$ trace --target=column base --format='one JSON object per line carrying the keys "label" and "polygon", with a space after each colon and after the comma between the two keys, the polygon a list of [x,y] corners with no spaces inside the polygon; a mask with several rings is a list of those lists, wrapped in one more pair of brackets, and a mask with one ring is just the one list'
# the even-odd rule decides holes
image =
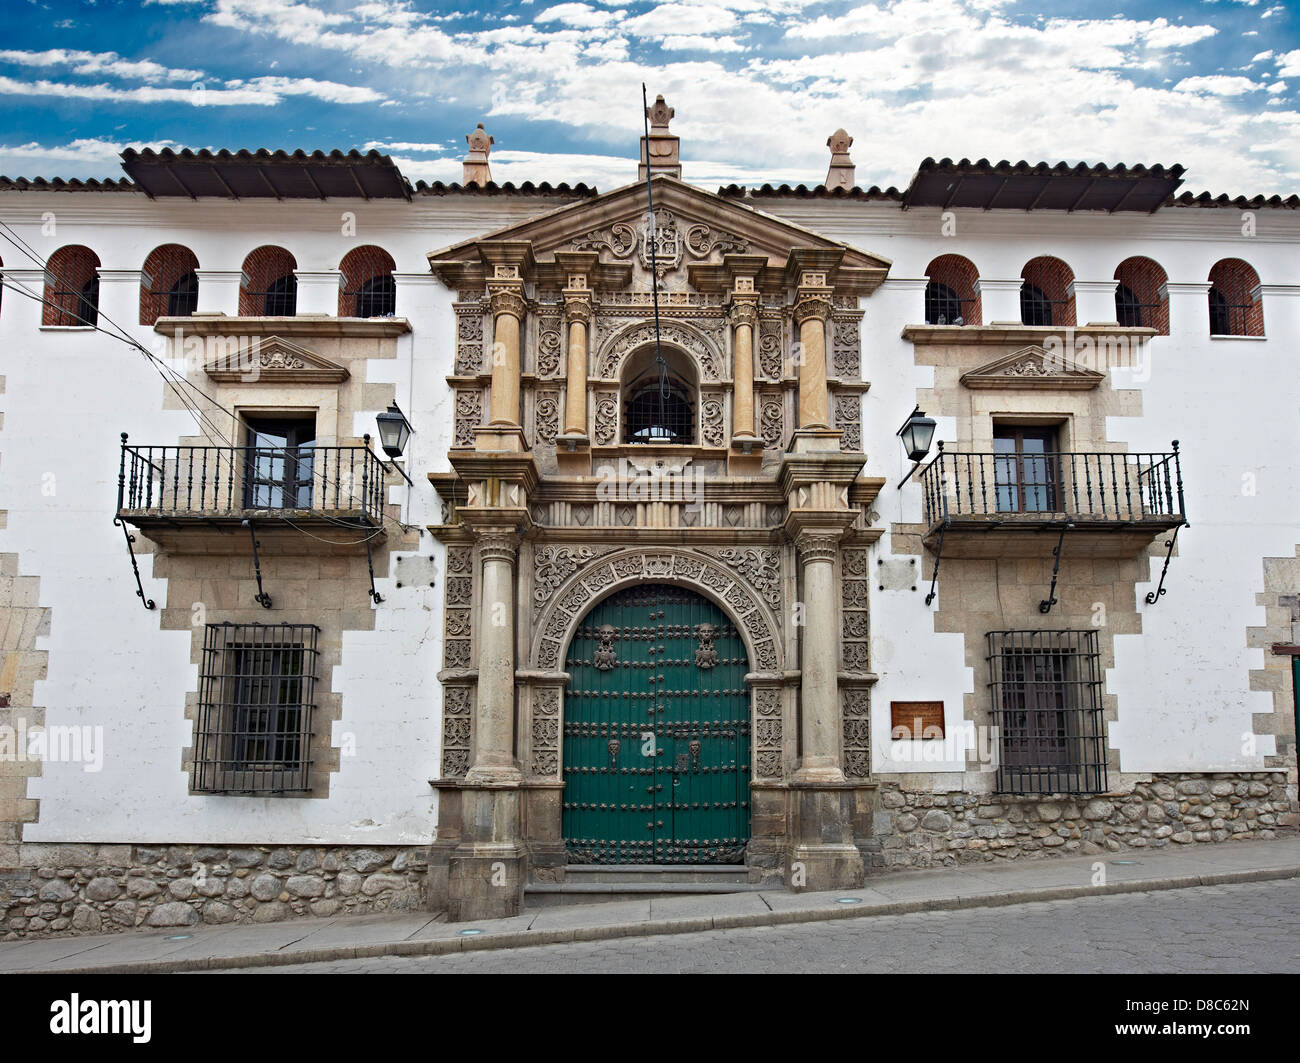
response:
{"label": "column base", "polygon": [[818,427],[799,428],[793,433],[790,449],[791,453],[811,453],[831,451],[839,452],[842,432],[836,429]]}
{"label": "column base", "polygon": [[447,919],[452,923],[511,917],[522,911],[527,868],[524,849],[520,845],[504,844],[465,843],[449,854],[447,877],[448,892]]}
{"label": "column base", "polygon": [[863,888],[865,881],[865,870],[861,853],[855,845],[798,845],[790,848],[786,865],[786,887],[795,892],[813,892]]}
{"label": "column base", "polygon": [[489,425],[476,428],[474,432],[476,450],[495,452],[526,452],[529,448],[527,440],[521,427],[514,425]]}
{"label": "column base", "polygon": [[522,781],[522,773],[518,766],[512,765],[485,765],[471,767],[465,777],[466,786],[491,787],[511,787],[518,786]]}
{"label": "column base", "polygon": [[801,781],[797,773],[791,783],[792,843],[787,851],[786,885],[794,891],[818,891],[861,887],[865,879],[865,868],[861,853],[855,841],[855,813],[857,783]]}

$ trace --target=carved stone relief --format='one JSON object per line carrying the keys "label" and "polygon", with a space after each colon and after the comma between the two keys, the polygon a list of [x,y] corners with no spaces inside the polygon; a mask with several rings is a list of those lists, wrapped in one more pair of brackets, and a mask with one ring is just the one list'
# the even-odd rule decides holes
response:
{"label": "carved stone relief", "polygon": [[849,688],[842,691],[843,767],[846,777],[853,779],[864,779],[870,776],[871,761],[870,742],[870,690],[859,688]]}
{"label": "carved stone relief", "polygon": [[842,432],[840,450],[850,452],[862,452],[861,427],[861,402],[859,394],[855,393],[836,395],[834,405],[834,427]]}
{"label": "carved stone relief", "polygon": [[770,687],[755,689],[754,696],[755,729],[754,733],[755,755],[755,771],[758,778],[774,779],[783,776],[783,729],[781,695],[779,690]]}
{"label": "carved stone relief", "polygon": [[536,402],[535,411],[537,440],[547,444],[554,444],[559,428],[560,405],[558,392],[548,390],[539,393]]}
{"label": "carved stone relief", "polygon": [[764,671],[780,668],[780,649],[763,605],[747,583],[728,572],[721,562],[698,555],[654,551],[622,554],[590,563],[559,586],[552,602],[541,615],[532,656],[536,666],[545,669],[558,669],[566,641],[595,595],[618,583],[639,580],[673,579],[705,588],[727,603],[739,626],[748,636],[753,648],[753,666]]}
{"label": "carved stone relief", "polygon": [[473,728],[473,707],[472,688],[468,686],[448,686],[444,688],[443,719],[442,764],[441,775],[444,779],[463,777],[468,770]]}
{"label": "carved stone relief", "polygon": [[558,777],[560,768],[559,757],[560,707],[559,690],[547,686],[536,691],[533,700],[533,713],[531,733],[531,775],[539,777],[553,778]]}
{"label": "carved stone relief", "polygon": [[[660,337],[663,342],[676,346],[693,356],[699,368],[702,381],[716,381],[723,379],[722,360],[717,341],[708,339],[700,330],[704,325],[703,321],[693,322],[694,327],[675,321],[661,321]],[[596,362],[597,376],[603,379],[616,379],[624,358],[634,350],[654,342],[656,337],[654,323],[640,323],[613,336],[601,352]],[[725,329],[725,323],[719,315],[716,323],[719,329]]]}
{"label": "carved stone relief", "polygon": [[481,425],[483,413],[483,395],[479,389],[459,389],[455,390],[455,414],[453,440],[453,447],[474,447],[474,430]]}

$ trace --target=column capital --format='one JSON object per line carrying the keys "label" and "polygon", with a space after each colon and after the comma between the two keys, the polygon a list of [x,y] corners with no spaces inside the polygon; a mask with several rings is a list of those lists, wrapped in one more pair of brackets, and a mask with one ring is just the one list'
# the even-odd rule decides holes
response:
{"label": "column capital", "polygon": [[833,563],[838,556],[842,532],[835,529],[820,528],[801,531],[795,536],[795,545],[801,560],[806,563],[824,561]]}
{"label": "column capital", "polygon": [[498,281],[488,281],[488,302],[493,316],[509,315],[522,322],[526,314],[526,304],[522,292],[522,283],[516,280],[503,283]]}
{"label": "column capital", "polygon": [[593,311],[592,304],[592,292],[588,289],[577,289],[567,288],[562,291],[564,310],[564,317],[567,322],[579,322],[583,324],[589,323]]}
{"label": "column capital", "polygon": [[815,318],[824,322],[829,321],[833,311],[830,288],[800,287],[797,291],[793,314],[796,323],[801,325],[806,321]]}
{"label": "column capital", "polygon": [[480,553],[482,561],[504,561],[512,565],[516,563],[521,536],[517,530],[494,525],[473,528]]}
{"label": "column capital", "polygon": [[734,326],[747,326],[754,329],[757,325],[758,313],[758,295],[754,294],[737,293],[733,292],[729,308],[729,321]]}

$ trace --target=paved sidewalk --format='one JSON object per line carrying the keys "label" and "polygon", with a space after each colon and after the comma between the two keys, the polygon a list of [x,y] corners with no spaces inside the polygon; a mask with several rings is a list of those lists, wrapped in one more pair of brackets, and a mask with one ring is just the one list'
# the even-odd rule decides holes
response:
{"label": "paved sidewalk", "polygon": [[[985,907],[1093,896],[1300,877],[1300,838],[1183,847],[1179,848],[887,874],[871,878],[866,889],[798,894],[778,891],[626,901],[536,909],[508,919],[456,924],[439,922],[429,913],[301,920],[269,924],[126,932],[114,935],[39,939],[0,944],[0,973],[159,973],[286,965],[381,956],[417,956],[755,926],[778,925],[926,911]],[[1105,884],[1093,885],[1098,862],[1104,864]]]}

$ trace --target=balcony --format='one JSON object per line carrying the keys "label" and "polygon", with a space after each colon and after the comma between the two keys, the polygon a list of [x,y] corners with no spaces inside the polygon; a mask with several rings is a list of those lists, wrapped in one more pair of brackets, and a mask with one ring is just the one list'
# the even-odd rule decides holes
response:
{"label": "balcony", "polygon": [[1084,452],[965,452],[941,451],[920,474],[924,501],[924,542],[932,548],[941,537],[945,556],[975,558],[1040,557],[1057,545],[1059,532],[1068,531],[1071,552],[1097,557],[1131,557],[1147,548],[1155,536],[1186,524],[1179,453],[1176,440],[1170,452],[1122,453]]}
{"label": "balcony", "polygon": [[202,549],[196,529],[226,535],[241,532],[246,537],[245,522],[256,528],[259,539],[280,528],[300,539],[299,529],[310,529],[320,542],[343,546],[366,541],[365,531],[383,528],[386,467],[368,446],[347,446],[251,447],[130,445],[122,435],[117,516],[167,548]]}

